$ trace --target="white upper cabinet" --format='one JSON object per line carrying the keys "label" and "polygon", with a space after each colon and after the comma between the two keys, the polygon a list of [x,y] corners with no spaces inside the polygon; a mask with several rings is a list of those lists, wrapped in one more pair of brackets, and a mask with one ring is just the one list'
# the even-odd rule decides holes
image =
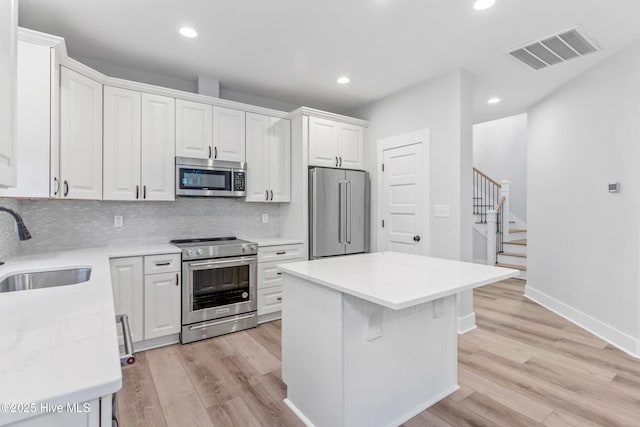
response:
{"label": "white upper cabinet", "polygon": [[334,121],[321,118],[309,117],[309,165],[314,166],[353,169],[364,169],[364,127]]}
{"label": "white upper cabinet", "polygon": [[364,169],[364,128],[359,126],[344,124],[340,124],[339,153],[340,166],[349,169]]}
{"label": "white upper cabinet", "polygon": [[175,99],[158,95],[142,94],[142,196],[144,200],[159,201],[175,201]]}
{"label": "white upper cabinet", "polygon": [[17,179],[17,151],[16,128],[16,86],[17,46],[18,4],[18,0],[2,0],[0,4],[0,187],[15,187]]}
{"label": "white upper cabinet", "polygon": [[83,199],[102,200],[102,112],[103,104],[102,100],[103,84],[62,66],[61,73],[60,102],[60,170],[62,185],[62,197],[72,199]]}
{"label": "white upper cabinet", "polygon": [[247,133],[246,137],[247,145],[247,202],[289,202],[291,198],[290,194],[291,180],[291,126],[289,120],[252,113],[247,113]]}
{"label": "white upper cabinet", "polygon": [[186,157],[206,159],[213,158],[213,108],[211,105],[177,99],[176,104],[176,155],[182,157]]}
{"label": "white upper cabinet", "polygon": [[245,112],[238,110],[215,106],[213,109],[213,159],[220,160],[240,162],[245,162]]}
{"label": "white upper cabinet", "polygon": [[291,198],[291,125],[290,120],[273,117],[270,117],[269,148],[269,173],[270,201],[277,202],[290,202]]}
{"label": "white upper cabinet", "polygon": [[338,156],[339,123],[321,118],[309,117],[309,166],[332,167],[338,167],[339,163]]}
{"label": "white upper cabinet", "polygon": [[171,98],[147,94],[129,90],[105,86],[104,93],[104,200],[174,200],[175,115],[175,101]]}
{"label": "white upper cabinet", "polygon": [[17,184],[15,188],[0,189],[0,196],[20,197],[47,198],[50,194],[51,117],[51,71],[52,49],[48,46],[19,40],[18,45],[17,109],[17,153],[18,159]]}
{"label": "white upper cabinet", "polygon": [[246,113],[246,158],[248,171],[246,181],[246,188],[247,194],[246,201],[251,202],[264,202],[268,200],[269,196],[269,161],[268,157],[269,149],[269,136],[270,116],[252,113]]}
{"label": "white upper cabinet", "polygon": [[105,86],[104,91],[104,191],[103,196],[104,200],[137,200],[140,196],[141,156],[141,96],[140,92]]}

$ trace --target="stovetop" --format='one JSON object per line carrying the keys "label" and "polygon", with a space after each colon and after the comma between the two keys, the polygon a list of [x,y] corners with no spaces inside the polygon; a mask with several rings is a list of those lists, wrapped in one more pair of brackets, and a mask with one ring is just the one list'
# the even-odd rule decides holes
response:
{"label": "stovetop", "polygon": [[207,259],[214,258],[221,258],[225,257],[253,255],[257,254],[257,244],[255,243],[233,237],[213,237],[211,238],[204,238],[182,239],[171,240],[170,243],[182,249],[182,256],[183,260]]}

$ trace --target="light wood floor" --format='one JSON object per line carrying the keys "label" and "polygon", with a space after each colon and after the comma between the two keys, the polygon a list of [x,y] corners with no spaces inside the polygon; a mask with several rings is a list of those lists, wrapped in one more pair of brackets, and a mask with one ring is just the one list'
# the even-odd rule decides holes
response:
{"label": "light wood floor", "polygon": [[[475,308],[478,329],[459,337],[459,378],[460,390],[405,423],[405,427],[520,426],[640,426],[640,362],[547,310],[523,298],[523,283],[516,280],[509,280],[475,290]],[[120,427],[149,426],[298,426],[302,425],[283,403],[285,388],[280,379],[280,322],[271,322],[254,329],[187,345],[176,345],[140,353],[135,365],[124,370],[124,387],[118,395]]]}

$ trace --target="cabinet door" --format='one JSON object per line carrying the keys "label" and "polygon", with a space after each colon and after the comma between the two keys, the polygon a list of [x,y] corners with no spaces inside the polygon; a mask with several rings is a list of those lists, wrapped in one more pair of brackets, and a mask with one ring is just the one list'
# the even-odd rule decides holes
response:
{"label": "cabinet door", "polygon": [[51,117],[51,47],[19,40],[18,45],[17,104],[17,153],[18,165],[16,188],[0,189],[1,196],[45,198],[49,197],[51,131],[50,127]]}
{"label": "cabinet door", "polygon": [[245,149],[245,112],[237,110],[220,107],[214,107],[213,114],[213,129],[214,135],[213,139],[214,153],[214,158],[220,160],[242,162],[246,162]]}
{"label": "cabinet door", "polygon": [[60,146],[60,168],[62,184],[62,196],[71,199],[83,199],[102,200],[102,121],[103,117],[102,84],[62,66],[61,77]]}
{"label": "cabinet door", "polygon": [[329,120],[313,117],[309,117],[309,166],[332,167],[338,167],[338,136],[339,124]]}
{"label": "cabinet door", "polygon": [[103,163],[104,171],[103,200],[137,200],[141,198],[141,184],[140,180],[141,172],[141,96],[140,92],[105,86],[104,91],[104,156]]}
{"label": "cabinet door", "polygon": [[269,181],[270,191],[272,195],[271,200],[274,202],[290,202],[291,198],[291,126],[289,120],[272,117],[270,118],[269,147]]}
{"label": "cabinet door", "polygon": [[257,313],[259,316],[272,313],[279,312],[282,310],[282,286],[276,286],[263,289],[258,289],[258,304]]}
{"label": "cabinet door", "polygon": [[269,161],[269,139],[270,117],[260,114],[246,113],[246,144],[247,150],[246,154],[248,170],[246,184],[247,196],[245,200],[248,202],[265,202],[269,197],[269,174],[270,168]]}
{"label": "cabinet door", "polygon": [[146,340],[173,334],[181,332],[181,308],[180,273],[164,273],[162,274],[145,275],[145,279],[144,318],[145,316],[144,329],[144,335]]}
{"label": "cabinet door", "polygon": [[17,173],[17,163],[16,116],[15,112],[16,104],[16,82],[17,48],[18,4],[18,0],[5,0],[0,3],[0,186],[12,187],[16,185]]}
{"label": "cabinet door", "polygon": [[357,126],[346,124],[341,124],[340,127],[339,150],[340,164],[342,168],[364,170],[364,128]]}
{"label": "cabinet door", "polygon": [[182,157],[200,158],[205,159],[211,158],[212,154],[212,131],[213,109],[211,105],[181,100],[176,100],[176,155]]}
{"label": "cabinet door", "polygon": [[[130,257],[126,258],[115,258],[110,260],[111,279],[114,299],[115,314],[126,314],[128,317],[133,341],[135,342],[143,340],[143,311],[144,307],[143,302],[143,262],[142,257]],[[122,332],[120,327],[118,327],[118,337],[120,344],[123,344]]]}
{"label": "cabinet door", "polygon": [[161,201],[175,201],[175,99],[167,97],[142,93],[142,193],[141,197],[146,200]]}

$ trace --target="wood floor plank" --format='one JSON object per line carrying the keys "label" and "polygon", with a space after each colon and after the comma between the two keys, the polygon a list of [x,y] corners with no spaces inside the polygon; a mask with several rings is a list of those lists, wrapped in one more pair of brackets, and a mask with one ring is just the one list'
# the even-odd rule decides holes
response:
{"label": "wood floor plank", "polygon": [[159,400],[161,404],[166,423],[168,427],[190,426],[209,427],[213,426],[206,410],[195,388],[187,375],[177,354],[176,345],[149,351],[146,354],[150,371],[158,392]]}
{"label": "wood floor plank", "polygon": [[259,374],[263,375],[280,368],[281,364],[280,360],[272,354],[249,335],[246,331],[236,333],[227,335],[227,339],[231,345],[235,348],[238,353],[244,357]]}
{"label": "wood floor plank", "polygon": [[[572,427],[640,426],[640,361],[616,349],[584,330],[523,297],[525,282],[508,280],[474,290],[477,329],[459,337],[459,390],[402,425],[409,427],[520,426]],[[213,426],[220,427],[253,426],[299,426],[303,425],[282,401],[286,394],[286,386],[281,379],[281,320],[260,325],[254,329],[186,345],[171,346],[140,353],[136,365],[123,370],[123,389],[119,394],[120,405],[118,412],[122,426]]]}
{"label": "wood floor plank", "polygon": [[146,359],[146,353],[138,353],[136,363],[123,369],[123,389],[116,394],[117,403],[118,419],[121,426],[141,427],[148,426],[155,426],[162,427],[166,425],[155,384],[152,378]]}

